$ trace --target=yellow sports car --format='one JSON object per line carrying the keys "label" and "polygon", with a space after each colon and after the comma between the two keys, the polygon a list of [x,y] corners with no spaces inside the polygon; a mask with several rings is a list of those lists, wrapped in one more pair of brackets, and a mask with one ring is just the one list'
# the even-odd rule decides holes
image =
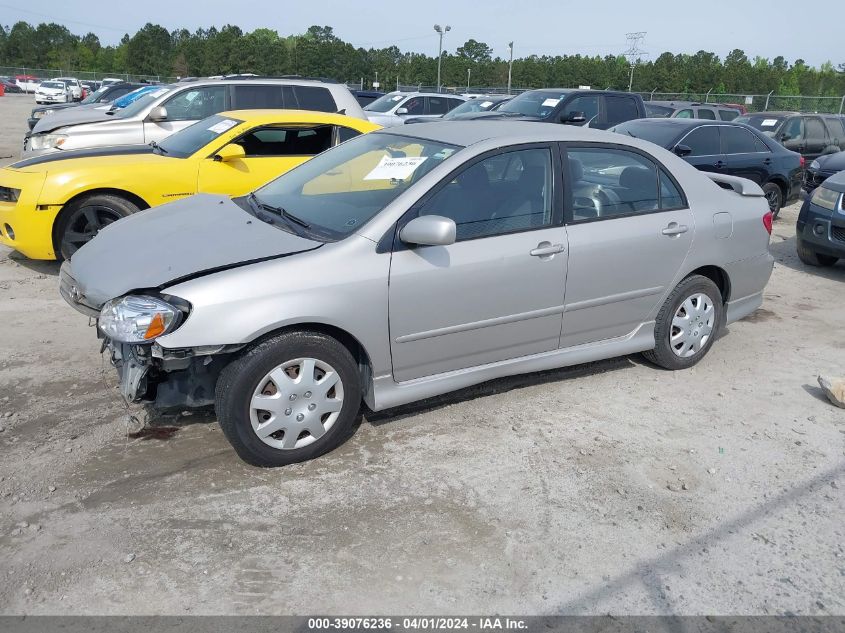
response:
{"label": "yellow sports car", "polygon": [[225,112],[212,116],[151,145],[106,147],[59,152],[20,161],[0,170],[0,242],[33,259],[68,258],[104,226],[137,211],[200,192],[242,195],[340,142],[381,127],[367,121],[338,114],[289,110],[246,110]]}

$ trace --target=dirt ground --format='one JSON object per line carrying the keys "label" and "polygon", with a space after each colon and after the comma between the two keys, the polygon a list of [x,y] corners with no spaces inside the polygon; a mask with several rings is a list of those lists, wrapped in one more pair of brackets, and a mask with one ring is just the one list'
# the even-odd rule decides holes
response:
{"label": "dirt ground", "polygon": [[[101,359],[93,327],[58,297],[56,264],[29,261],[0,247],[0,613],[7,614],[382,614],[445,613],[594,614],[845,614],[845,411],[829,405],[815,382],[818,374],[845,375],[845,263],[827,271],[807,268],[795,257],[795,205],[776,222],[771,249],[778,260],[761,310],[730,328],[695,369],[674,373],[655,369],[636,356],[493,382],[413,406],[366,417],[350,442],[316,461],[276,470],[256,470],[238,461],[209,412],[178,417],[171,431],[133,439],[111,370]],[[0,97],[0,156],[17,156],[32,97]]]}

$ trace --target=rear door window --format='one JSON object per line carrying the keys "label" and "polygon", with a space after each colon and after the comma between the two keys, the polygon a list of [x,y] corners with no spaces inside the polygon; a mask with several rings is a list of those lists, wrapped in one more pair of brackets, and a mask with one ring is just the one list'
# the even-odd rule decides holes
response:
{"label": "rear door window", "polygon": [[829,129],[833,138],[834,138],[841,143],[845,138],[845,126],[841,120],[832,118],[826,120]]}
{"label": "rear door window", "polygon": [[754,153],[758,151],[755,137],[748,131],[738,127],[732,126],[721,126],[721,141],[722,153],[727,154],[733,154]]}
{"label": "rear door window", "polygon": [[605,96],[607,124],[611,126],[616,124],[634,119],[639,118],[639,112],[636,101],[632,97],[616,96]]}
{"label": "rear door window", "polygon": [[808,140],[815,141],[824,141],[826,138],[826,132],[822,121],[816,117],[809,117],[806,121],[806,136]]}
{"label": "rear door window", "polygon": [[721,153],[720,142],[719,127],[714,125],[705,125],[694,130],[681,140],[679,144],[689,146],[692,151],[690,155],[695,156],[706,156],[717,155]]}
{"label": "rear door window", "polygon": [[283,108],[285,106],[280,85],[262,85],[246,84],[234,86],[234,92],[233,109]]}
{"label": "rear door window", "polygon": [[715,120],[716,118],[714,111],[707,108],[698,108],[697,110],[698,114],[698,118],[703,119],[711,120]]}
{"label": "rear door window", "polygon": [[446,98],[440,97],[428,97],[428,105],[429,107],[428,114],[435,115],[442,115],[447,113],[449,109],[449,106]]}
{"label": "rear door window", "polygon": [[720,119],[724,121],[731,121],[738,117],[740,113],[738,111],[730,109],[720,109],[719,111]]}

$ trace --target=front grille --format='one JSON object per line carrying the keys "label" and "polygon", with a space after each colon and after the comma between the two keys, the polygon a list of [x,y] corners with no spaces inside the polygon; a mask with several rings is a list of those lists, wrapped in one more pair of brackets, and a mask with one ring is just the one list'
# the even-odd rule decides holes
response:
{"label": "front grille", "polygon": [[20,189],[9,188],[11,187],[0,186],[0,202],[10,202],[14,203],[18,201],[20,193]]}
{"label": "front grille", "polygon": [[809,171],[804,171],[804,184],[811,187],[816,187],[823,183],[829,176],[833,175],[833,172]]}
{"label": "front grille", "polygon": [[831,234],[834,239],[840,241],[845,242],[845,227],[831,226]]}

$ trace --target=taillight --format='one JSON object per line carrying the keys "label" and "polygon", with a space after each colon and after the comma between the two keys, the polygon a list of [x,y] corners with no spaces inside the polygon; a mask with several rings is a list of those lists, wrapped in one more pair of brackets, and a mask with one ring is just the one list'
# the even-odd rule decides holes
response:
{"label": "taillight", "polygon": [[802,154],[800,157],[799,155],[799,164],[801,169],[804,169],[805,167],[805,162],[806,164],[805,158]]}
{"label": "taillight", "polygon": [[772,211],[768,211],[762,218],[763,224],[770,236],[772,232],[773,222],[773,215]]}

